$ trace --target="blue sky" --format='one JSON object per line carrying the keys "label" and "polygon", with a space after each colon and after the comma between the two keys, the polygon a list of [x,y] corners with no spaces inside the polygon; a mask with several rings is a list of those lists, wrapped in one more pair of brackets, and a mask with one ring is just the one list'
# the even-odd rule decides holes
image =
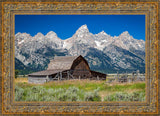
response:
{"label": "blue sky", "polygon": [[117,36],[121,34],[122,32],[127,31],[136,39],[141,39],[145,40],[145,15],[16,15],[15,18],[15,34],[19,32],[24,33],[24,32],[28,33],[32,36],[36,35],[39,31],[40,32],[45,35],[50,31],[54,31],[61,39],[66,39],[72,36],[80,26],[86,24],[88,28],[91,33],[96,34],[102,31],[104,31],[108,34],[112,36]]}

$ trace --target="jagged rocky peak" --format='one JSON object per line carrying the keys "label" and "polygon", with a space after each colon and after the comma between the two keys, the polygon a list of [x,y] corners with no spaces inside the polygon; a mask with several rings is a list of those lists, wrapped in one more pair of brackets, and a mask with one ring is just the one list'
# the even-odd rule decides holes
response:
{"label": "jagged rocky peak", "polygon": [[41,38],[45,36],[41,33],[39,32],[33,37],[36,38]]}
{"label": "jagged rocky peak", "polygon": [[97,34],[95,35],[103,35],[108,36],[108,34],[106,32],[102,31]]}
{"label": "jagged rocky peak", "polygon": [[89,31],[87,25],[85,24],[81,26],[78,30],[84,30]]}
{"label": "jagged rocky peak", "polygon": [[134,37],[130,35],[128,31],[125,31],[119,35],[119,38],[122,42],[127,41],[129,42],[130,40],[130,42],[136,40],[133,38]]}
{"label": "jagged rocky peak", "polygon": [[111,36],[106,33],[107,32],[102,31],[97,34],[95,34],[96,37],[100,39],[112,38],[111,37]]}
{"label": "jagged rocky peak", "polygon": [[19,32],[14,36],[19,37],[31,37],[31,35],[27,33],[21,33]]}
{"label": "jagged rocky peak", "polygon": [[50,38],[57,37],[57,34],[55,32],[51,31],[49,32],[45,35],[45,37]]}
{"label": "jagged rocky peak", "polygon": [[18,33],[14,35],[17,36],[18,36],[22,34],[23,33],[18,32]]}
{"label": "jagged rocky peak", "polygon": [[121,36],[130,36],[129,32],[128,31],[124,31],[124,32],[119,35]]}
{"label": "jagged rocky peak", "polygon": [[30,40],[32,37],[31,35],[26,33],[22,33],[18,32],[15,36],[15,43],[17,44],[21,44],[25,42],[26,41]]}
{"label": "jagged rocky peak", "polygon": [[87,25],[85,24],[86,25],[82,25],[76,32],[76,34],[82,34],[89,33],[89,31]]}

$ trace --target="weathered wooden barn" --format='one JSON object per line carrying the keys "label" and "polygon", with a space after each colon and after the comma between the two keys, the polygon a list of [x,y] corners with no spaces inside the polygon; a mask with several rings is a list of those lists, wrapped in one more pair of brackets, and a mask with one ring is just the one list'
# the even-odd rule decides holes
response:
{"label": "weathered wooden barn", "polygon": [[78,79],[83,79],[100,80],[105,80],[106,78],[106,74],[105,74],[98,72],[90,70],[90,68],[86,60],[80,55],[81,56],[58,56],[54,57],[54,59],[50,61],[50,62],[48,66],[47,70],[42,71],[29,74],[28,77],[28,82],[31,83],[43,83],[56,80],[61,80]]}

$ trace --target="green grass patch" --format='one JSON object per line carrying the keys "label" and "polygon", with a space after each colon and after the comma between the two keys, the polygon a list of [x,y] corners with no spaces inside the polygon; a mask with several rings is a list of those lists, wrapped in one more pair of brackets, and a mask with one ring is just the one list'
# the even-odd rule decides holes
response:
{"label": "green grass patch", "polygon": [[131,93],[121,92],[117,92],[115,93],[105,97],[104,100],[105,101],[144,101],[145,99],[145,91],[138,91]]}
{"label": "green grass patch", "polygon": [[[105,82],[106,81],[100,81],[80,80],[76,80],[68,81],[70,80],[66,81],[61,81],[51,82],[39,85],[35,84],[29,84],[26,82],[16,82],[15,85],[15,100],[18,101],[118,101],[143,101],[145,97],[145,83],[141,83],[123,84],[118,84],[110,85]],[[131,98],[135,98],[136,99],[131,99]]]}

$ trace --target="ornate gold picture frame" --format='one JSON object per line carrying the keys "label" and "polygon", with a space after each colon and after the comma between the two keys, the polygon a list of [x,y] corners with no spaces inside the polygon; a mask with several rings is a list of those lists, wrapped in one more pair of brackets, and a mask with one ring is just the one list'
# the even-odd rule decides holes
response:
{"label": "ornate gold picture frame", "polygon": [[[158,24],[158,2],[97,2],[35,2],[17,2],[13,1],[11,2],[1,2],[1,15],[2,19],[1,33],[2,37],[1,42],[1,55],[0,60],[2,61],[1,65],[2,71],[2,81],[1,79],[2,84],[1,88],[2,92],[2,114],[158,114],[158,69]],[[135,15],[141,14],[145,15],[146,19],[146,78],[146,102],[69,102],[18,102],[14,101],[14,78],[15,74],[14,63],[14,37],[15,15],[17,14],[127,14],[137,14]]]}

